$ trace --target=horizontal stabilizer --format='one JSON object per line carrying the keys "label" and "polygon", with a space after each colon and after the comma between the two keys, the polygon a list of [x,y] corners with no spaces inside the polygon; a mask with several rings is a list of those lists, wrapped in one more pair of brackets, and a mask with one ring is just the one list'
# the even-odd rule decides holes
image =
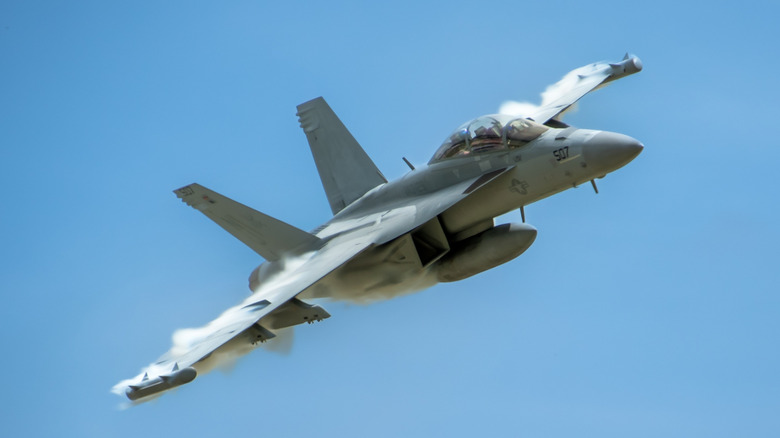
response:
{"label": "horizontal stabilizer", "polygon": [[331,208],[334,215],[375,187],[387,181],[377,167],[322,97],[301,104],[297,107],[300,124],[306,135],[325,191]]}
{"label": "horizontal stabilizer", "polygon": [[173,191],[177,196],[188,205],[200,211],[205,215],[264,258],[269,261],[277,261],[284,253],[293,253],[299,247],[314,247],[320,244],[320,239],[313,235],[255,210],[221,195],[198,184],[192,184]]}

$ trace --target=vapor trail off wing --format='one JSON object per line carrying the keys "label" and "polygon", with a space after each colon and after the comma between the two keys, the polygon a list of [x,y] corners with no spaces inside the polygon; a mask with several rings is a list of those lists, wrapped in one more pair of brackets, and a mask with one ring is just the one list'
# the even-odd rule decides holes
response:
{"label": "vapor trail off wing", "polygon": [[642,70],[642,64],[638,57],[626,55],[620,62],[614,63],[600,62],[587,65],[576,69],[568,73],[558,82],[550,86],[542,95],[543,97],[541,107],[531,114],[525,114],[535,121],[543,124],[553,119],[559,120],[563,113],[581,98],[591,91],[606,83],[632,74]]}
{"label": "vapor trail off wing", "polygon": [[238,305],[229,309],[212,322],[200,328],[186,330],[186,339],[174,339],[174,346],[154,363],[144,368],[140,374],[134,378],[120,382],[113,389],[116,394],[127,394],[132,400],[133,388],[143,387],[145,381],[169,377],[176,371],[190,367],[198,371],[199,363],[233,340],[240,342],[248,350],[252,345],[268,336],[268,331],[256,323],[366,248],[372,244],[370,234],[346,235],[331,239],[318,251],[284,259],[287,268],[282,273],[263,283],[257,291]]}

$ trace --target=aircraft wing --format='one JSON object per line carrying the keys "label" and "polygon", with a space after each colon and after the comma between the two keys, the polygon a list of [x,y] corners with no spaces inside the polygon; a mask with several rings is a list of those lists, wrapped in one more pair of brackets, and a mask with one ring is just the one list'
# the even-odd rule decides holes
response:
{"label": "aircraft wing", "polygon": [[600,62],[587,65],[574,70],[565,75],[560,81],[548,87],[542,95],[542,104],[533,114],[527,115],[535,121],[543,124],[553,119],[559,120],[563,113],[587,93],[607,83],[640,71],[643,67],[641,62],[637,56],[631,57],[627,54],[619,63]]}
{"label": "aircraft wing", "polygon": [[237,305],[226,310],[218,318],[201,328],[181,330],[174,334],[174,346],[155,362],[145,367],[137,377],[120,382],[114,386],[113,392],[126,395],[132,400],[144,399],[194,379],[198,370],[207,369],[206,360],[214,354],[218,354],[231,342],[231,348],[243,349],[245,353],[256,343],[274,335],[258,323],[265,317],[368,248],[391,240],[413,230],[471,194],[480,187],[507,171],[512,167],[486,172],[436,191],[367,214],[331,221],[319,236],[320,244],[309,252],[289,256],[278,262],[284,264],[280,272],[264,281],[252,295]]}
{"label": "aircraft wing", "polygon": [[[176,378],[177,373],[190,367],[199,368],[198,363],[206,359],[229,342],[235,340],[240,341],[247,348],[268,335],[268,331],[255,324],[260,320],[372,244],[371,235],[367,234],[350,235],[344,234],[325,243],[319,250],[284,259],[285,266],[282,272],[262,284],[253,294],[238,305],[228,309],[216,319],[203,327],[178,331],[174,336],[172,348],[154,363],[145,367],[139,375],[134,378],[123,381],[114,386],[113,393],[127,395],[132,399],[147,397],[143,391],[148,385],[161,383]],[[152,395],[174,386],[170,386],[148,394]]]}

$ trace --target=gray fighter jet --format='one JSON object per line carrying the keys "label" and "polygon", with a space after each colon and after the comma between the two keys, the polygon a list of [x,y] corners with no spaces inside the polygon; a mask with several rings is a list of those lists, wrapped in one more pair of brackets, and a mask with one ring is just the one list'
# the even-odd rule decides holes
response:
{"label": "gray fighter jet", "polygon": [[[320,305],[306,301],[321,298],[364,301],[388,298],[446,282],[459,281],[514,259],[533,244],[538,230],[525,223],[524,206],[567,189],[596,180],[628,163],[642,151],[642,143],[623,134],[570,127],[560,120],[563,113],[588,92],[643,69],[639,58],[626,56],[620,63],[595,63],[572,71],[546,91],[542,104],[524,116],[488,115],[466,122],[449,135],[425,168],[414,168],[400,179],[388,182],[322,97],[299,105],[297,116],[306,135],[334,217],[308,233],[194,183],[173,191],[182,201],[198,210],[266,259],[249,277],[251,295],[204,327],[176,332],[172,349],[134,378],[117,383],[113,391],[139,403],[192,380],[226,356],[244,354],[288,327],[318,321],[330,316]],[[524,222],[496,225],[493,218],[519,208]]]}

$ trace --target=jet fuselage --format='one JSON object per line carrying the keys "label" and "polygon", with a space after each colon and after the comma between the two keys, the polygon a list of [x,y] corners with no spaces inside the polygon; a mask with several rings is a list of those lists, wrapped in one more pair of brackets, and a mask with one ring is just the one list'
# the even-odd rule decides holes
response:
{"label": "jet fuselage", "polygon": [[[277,331],[331,317],[321,306],[301,300],[307,298],[327,298],[362,302],[388,298],[429,287],[438,282],[459,281],[512,260],[532,246],[538,230],[525,223],[524,206],[580,184],[600,178],[628,163],[642,151],[642,143],[621,134],[568,127],[560,117],[587,93],[643,69],[640,59],[627,55],[619,62],[597,62],[573,70],[543,92],[541,105],[521,116],[504,113],[479,117],[460,126],[444,140],[426,167],[415,170],[390,183],[322,97],[297,105],[297,116],[308,141],[333,218],[309,233],[193,182],[174,191],[177,197],[209,218],[266,260],[249,276],[252,294],[204,326],[176,331],[171,348],[134,377],[118,382],[112,390],[136,403],[147,401],[255,348],[258,344],[277,337]],[[521,207],[522,223],[494,224],[495,217]]]}
{"label": "jet fuselage", "polygon": [[[391,210],[397,205],[408,205],[410,198],[428,196],[434,192],[480,175],[503,172],[462,201],[448,209],[421,228],[427,228],[415,235],[414,231],[367,250],[302,293],[300,298],[327,298],[366,301],[388,298],[426,288],[446,279],[437,272],[449,254],[458,249],[459,243],[494,228],[494,218],[565,190],[604,176],[628,163],[641,152],[643,145],[631,137],[610,132],[570,128],[550,129],[534,141],[518,149],[505,150],[448,159],[409,172],[401,178],[378,186],[348,206],[314,232],[317,237],[324,239],[337,234],[353,232],[381,221],[383,213]],[[520,254],[534,241],[536,230],[527,225],[516,225],[515,238],[517,250],[510,246],[496,256],[503,263]],[[496,252],[497,243],[509,240],[509,236],[493,240],[492,246],[473,253],[476,273],[496,266],[486,263],[481,270],[480,260],[486,252]],[[272,266],[260,266],[249,279],[253,290],[263,279],[263,273],[272,271]],[[426,240],[439,241],[439,247],[434,243],[427,260],[422,252]]]}

